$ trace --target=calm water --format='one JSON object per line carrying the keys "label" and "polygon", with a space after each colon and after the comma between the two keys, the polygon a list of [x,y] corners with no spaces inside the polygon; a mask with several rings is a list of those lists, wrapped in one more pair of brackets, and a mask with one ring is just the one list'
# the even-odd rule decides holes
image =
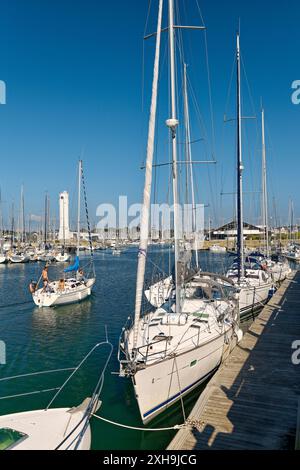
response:
{"label": "calm water", "polygon": [[[109,419],[133,426],[142,426],[131,381],[113,374],[118,371],[117,348],[120,331],[128,316],[132,314],[134,306],[137,250],[132,248],[127,250],[119,257],[112,256],[109,252],[98,252],[95,256],[95,263],[97,282],[91,298],[79,304],[50,309],[38,309],[33,305],[28,289],[29,279],[38,279],[43,265],[39,263],[19,265],[0,265],[0,340],[5,341],[7,350],[7,364],[0,366],[0,378],[30,372],[76,366],[95,344],[105,339],[104,325],[107,325],[109,338],[114,346],[114,352],[108,369],[102,394],[102,405],[99,414]],[[175,433],[171,432],[142,432],[123,429],[92,419],[93,440],[92,449],[112,450],[117,449],[148,449],[155,450],[164,449]],[[55,403],[54,406],[73,406],[79,404],[92,393],[108,351],[105,346],[94,354],[67,387]],[[6,385],[0,383],[0,396],[54,387],[62,384],[66,374],[60,372],[52,376],[18,380]],[[49,392],[38,395],[7,400],[0,400],[0,414],[44,407],[52,396]],[[228,264],[228,255],[215,255],[208,253],[201,253],[201,265],[203,269],[223,272]],[[183,422],[180,404],[175,406],[151,423],[152,427],[172,426]],[[154,248],[151,258],[154,263],[164,266],[168,265],[168,250]],[[190,411],[201,389],[185,399],[186,413]],[[63,265],[56,265],[49,267],[49,279],[59,277]],[[153,268],[151,263],[147,273],[149,277]]]}

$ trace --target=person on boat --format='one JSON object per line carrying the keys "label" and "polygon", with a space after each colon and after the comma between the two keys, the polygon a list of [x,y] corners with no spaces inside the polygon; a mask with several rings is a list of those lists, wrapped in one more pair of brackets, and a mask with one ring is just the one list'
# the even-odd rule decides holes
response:
{"label": "person on boat", "polygon": [[65,281],[62,277],[62,279],[60,279],[58,286],[58,290],[63,291],[65,290]]}
{"label": "person on boat", "polygon": [[42,273],[42,278],[43,282],[45,281],[49,282],[48,273],[48,266],[46,265],[43,270]]}
{"label": "person on boat", "polygon": [[29,286],[29,290],[32,295],[36,290],[37,286],[37,283],[35,281],[31,280]]}
{"label": "person on boat", "polygon": [[44,280],[43,283],[43,288],[42,292],[45,293],[52,293],[54,292],[52,288],[50,286],[48,280]]}
{"label": "person on boat", "polygon": [[76,280],[80,282],[83,282],[83,284],[86,280],[84,274],[84,272],[82,268],[81,268],[77,271],[76,276]]}

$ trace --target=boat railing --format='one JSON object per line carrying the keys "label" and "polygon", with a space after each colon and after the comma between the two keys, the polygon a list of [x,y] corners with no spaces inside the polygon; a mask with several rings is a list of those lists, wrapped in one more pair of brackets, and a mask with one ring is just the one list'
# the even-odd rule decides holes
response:
{"label": "boat railing", "polygon": [[53,403],[62,392],[70,381],[75,375],[83,366],[86,362],[89,357],[99,348],[104,345],[112,345],[107,339],[106,341],[96,344],[86,355],[76,367],[59,368],[50,370],[40,371],[0,378],[0,384],[14,381],[18,379],[30,378],[34,377],[43,376],[47,376],[53,374],[57,374],[61,372],[71,372],[65,381],[60,386],[43,389],[34,390],[27,392],[15,394],[12,394],[4,396],[0,396],[0,401],[15,398],[34,395],[43,393],[56,392],[48,404],[45,408],[45,411],[49,409]]}

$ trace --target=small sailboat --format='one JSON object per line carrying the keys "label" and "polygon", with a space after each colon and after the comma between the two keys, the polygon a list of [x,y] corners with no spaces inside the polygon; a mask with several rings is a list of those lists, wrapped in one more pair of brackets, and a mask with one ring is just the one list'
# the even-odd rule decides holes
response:
{"label": "small sailboat", "polygon": [[56,255],[55,256],[55,260],[58,262],[66,263],[67,262],[70,260],[71,256],[63,250],[61,252]]}
{"label": "small sailboat", "polygon": [[17,251],[13,252],[10,252],[8,255],[8,260],[12,263],[16,264],[25,263],[29,262],[29,256],[28,256],[24,253]]}
{"label": "small sailboat", "polygon": [[[47,377],[47,382],[55,374],[61,373],[66,370],[72,371],[60,388],[44,389],[2,397],[1,400],[6,400],[18,397],[25,397],[29,395],[48,393],[52,390],[55,390],[55,395],[44,409],[26,411],[0,416],[0,450],[90,450],[91,444],[91,432],[90,421],[94,412],[98,409],[101,402],[99,401],[105,373],[113,348],[110,342],[107,340],[94,346],[77,367],[73,368],[36,372],[18,376],[8,377],[0,379],[1,384],[9,383],[17,379],[26,377],[28,384],[32,378],[36,378],[38,376]],[[104,345],[109,345],[109,353],[105,364],[91,398],[86,398],[80,406],[74,407],[52,408],[53,403],[65,388],[69,382],[95,350]]]}
{"label": "small sailboat", "polygon": [[[190,392],[212,374],[218,367],[227,352],[233,349],[242,336],[239,326],[238,296],[233,282],[217,274],[197,272],[188,272],[185,260],[185,253],[180,246],[178,200],[177,129],[179,123],[177,117],[175,92],[176,88],[174,6],[174,0],[169,0],[169,21],[168,30],[169,38],[171,101],[171,118],[165,121],[171,135],[173,197],[174,217],[175,269],[170,296],[168,291],[170,282],[165,280],[162,284],[162,297],[158,296],[152,303],[158,307],[142,314],[142,302],[146,264],[148,253],[149,231],[149,213],[151,198],[152,175],[157,103],[157,87],[158,83],[162,24],[163,1],[159,0],[159,7],[150,117],[149,122],[147,156],[143,207],[141,217],[140,241],[137,274],[135,312],[133,322],[123,328],[119,346],[120,376],[131,378],[143,423],[147,423]],[[160,286],[152,287],[152,293],[160,290]],[[161,305],[165,296],[167,300]]]}
{"label": "small sailboat", "polygon": [[[40,307],[51,307],[79,302],[91,295],[93,287],[95,283],[95,273],[93,259],[92,241],[91,236],[89,236],[90,246],[90,253],[91,259],[89,264],[91,277],[86,278],[80,265],[79,255],[80,237],[80,215],[81,193],[81,184],[83,184],[84,190],[84,196],[86,201],[86,195],[83,172],[82,162],[80,159],[79,164],[78,191],[78,206],[77,229],[77,254],[74,263],[65,269],[63,276],[60,280],[56,280],[48,283],[43,287],[32,293],[33,300],[36,305]],[[68,278],[64,275],[69,273],[75,273],[75,278],[74,275]],[[88,230],[90,235],[90,225],[87,213]]]}

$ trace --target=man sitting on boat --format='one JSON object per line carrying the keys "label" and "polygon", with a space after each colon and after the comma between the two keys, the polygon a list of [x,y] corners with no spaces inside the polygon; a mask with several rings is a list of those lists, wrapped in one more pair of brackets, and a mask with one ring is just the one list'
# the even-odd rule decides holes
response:
{"label": "man sitting on boat", "polygon": [[62,279],[60,279],[58,286],[58,290],[60,291],[64,291],[65,289],[65,281],[62,277]]}
{"label": "man sitting on boat", "polygon": [[29,290],[32,295],[36,290],[37,288],[37,283],[35,281],[31,280],[29,286]]}
{"label": "man sitting on boat", "polygon": [[82,268],[80,268],[76,273],[76,280],[80,282],[85,283],[86,281],[84,274],[84,272]]}

